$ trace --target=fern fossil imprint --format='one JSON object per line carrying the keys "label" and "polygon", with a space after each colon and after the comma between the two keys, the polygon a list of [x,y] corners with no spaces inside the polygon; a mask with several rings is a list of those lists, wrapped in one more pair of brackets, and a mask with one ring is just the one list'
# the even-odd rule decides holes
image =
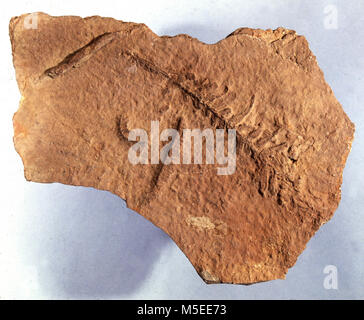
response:
{"label": "fern fossil imprint", "polygon": [[[186,35],[159,37],[143,24],[129,23],[101,17],[54,17],[38,12],[36,28],[27,28],[27,14],[10,20],[10,35],[17,80],[22,97],[19,108],[13,118],[15,147],[23,161],[26,180],[38,182],[56,182],[107,190],[126,200],[128,206],[165,231],[174,240],[206,282],[247,284],[284,277],[319,227],[331,218],[339,203],[343,169],[353,141],[354,127],[325,81],[305,38],[288,29],[265,30],[241,28],[215,44],[206,44]],[[128,151],[131,145],[128,136],[131,130],[139,127],[149,132],[151,121],[159,121],[160,130],[173,127],[178,132],[185,128],[236,129],[236,172],[230,176],[216,175],[217,164],[179,165],[150,164],[145,166],[128,162]]]}

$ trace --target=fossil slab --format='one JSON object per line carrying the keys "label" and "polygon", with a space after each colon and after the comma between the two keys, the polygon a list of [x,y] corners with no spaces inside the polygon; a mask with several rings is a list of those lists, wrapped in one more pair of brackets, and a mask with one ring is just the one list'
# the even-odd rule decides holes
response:
{"label": "fossil slab", "polygon": [[[353,140],[354,127],[326,82],[304,37],[284,28],[266,31],[241,28],[215,44],[205,44],[187,35],[159,37],[143,24],[129,23],[101,17],[54,17],[41,13],[11,18],[10,35],[17,80],[22,97],[19,109],[14,116],[14,145],[23,161],[26,180],[38,182],[58,182],[71,185],[88,186],[112,192],[126,200],[128,206],[142,215],[169,234],[206,282],[247,284],[284,277],[319,227],[331,218],[339,203],[343,169]],[[236,129],[236,171],[230,175],[217,175],[217,164],[133,164],[127,159],[132,142],[128,141],[128,135],[135,127],[150,131],[152,121],[159,121],[160,130],[173,127],[177,133],[186,128]]]}

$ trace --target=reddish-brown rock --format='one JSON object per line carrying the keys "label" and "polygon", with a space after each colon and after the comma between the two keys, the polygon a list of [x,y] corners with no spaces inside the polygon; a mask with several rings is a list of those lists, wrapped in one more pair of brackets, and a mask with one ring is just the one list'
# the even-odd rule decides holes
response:
{"label": "reddish-brown rock", "polygon": [[[159,37],[143,24],[127,23],[108,18],[53,17],[38,13],[36,28],[29,28],[26,15],[13,18],[10,23],[10,34],[17,80],[22,97],[19,109],[14,116],[14,145],[23,160],[26,180],[41,182],[58,182],[66,184],[87,186],[110,191],[126,200],[129,207],[141,214],[170,235],[206,282],[241,283],[245,284],[283,278],[319,227],[331,218],[339,202],[343,168],[353,140],[354,127],[335,98],[304,38],[287,29],[265,30],[239,29],[216,44],[208,45],[186,35]],[[216,165],[133,165],[128,160],[128,131],[140,127],[149,132],[152,120],[160,120],[160,130],[174,128],[180,131],[184,128],[235,128],[237,133],[237,156],[236,173],[224,176],[216,174]]]}

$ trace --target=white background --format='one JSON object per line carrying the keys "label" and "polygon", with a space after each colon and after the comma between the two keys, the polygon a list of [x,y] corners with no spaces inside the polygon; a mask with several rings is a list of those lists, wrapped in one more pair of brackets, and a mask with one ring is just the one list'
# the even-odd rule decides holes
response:
{"label": "white background", "polygon": [[[73,298],[126,299],[229,299],[280,298],[289,299],[306,298],[333,299],[364,298],[364,278],[363,219],[364,199],[363,195],[364,125],[364,54],[364,1],[271,0],[233,1],[129,1],[13,1],[1,1],[0,37],[1,129],[0,256],[0,298],[5,299],[69,299]],[[345,169],[341,203],[333,219],[319,230],[288,274],[286,280],[279,280],[247,286],[231,285],[205,285],[186,258],[167,235],[140,216],[125,207],[125,202],[112,194],[88,188],[66,186],[58,184],[38,184],[24,181],[22,164],[12,145],[12,115],[17,109],[20,97],[15,80],[8,34],[8,25],[10,17],[33,11],[42,11],[52,15],[108,16],[126,21],[143,22],[159,35],[186,33],[208,43],[215,43],[239,27],[274,28],[281,26],[293,29],[306,36],[328,82],[349,116],[356,125],[355,141]],[[325,275],[323,271],[326,265],[335,265],[338,269],[338,290],[326,290],[323,285]],[[326,5],[336,5],[338,16],[337,29],[325,29]]]}

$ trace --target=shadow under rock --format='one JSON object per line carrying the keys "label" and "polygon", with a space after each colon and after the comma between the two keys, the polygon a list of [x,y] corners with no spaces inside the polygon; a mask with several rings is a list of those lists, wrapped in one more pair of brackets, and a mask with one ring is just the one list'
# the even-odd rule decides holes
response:
{"label": "shadow under rock", "polygon": [[25,200],[33,203],[34,212],[26,212],[32,216],[26,220],[32,226],[23,226],[25,233],[24,240],[30,250],[27,263],[31,263],[37,269],[39,285],[53,297],[60,298],[78,297],[83,298],[104,298],[129,294],[137,290],[148,276],[154,264],[158,259],[163,249],[171,240],[165,233],[141,216],[126,207],[125,201],[109,192],[96,190],[91,188],[66,186],[59,184],[38,185],[36,191],[30,195],[26,193]]}

